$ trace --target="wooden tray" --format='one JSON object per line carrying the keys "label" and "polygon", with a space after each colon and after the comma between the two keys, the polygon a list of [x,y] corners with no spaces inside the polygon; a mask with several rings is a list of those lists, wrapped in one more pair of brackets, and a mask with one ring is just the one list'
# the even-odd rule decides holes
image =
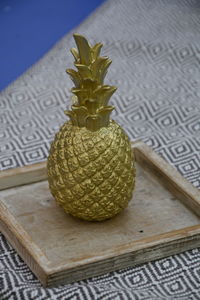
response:
{"label": "wooden tray", "polygon": [[200,227],[199,223],[200,207],[200,192],[188,182],[174,169],[142,142],[136,142],[133,146],[137,162],[137,175],[136,188],[132,201],[125,211],[113,219],[100,223],[91,223],[78,220],[64,213],[62,209],[57,206],[49,192],[46,177],[46,162],[25,167],[1,172],[0,178],[0,229],[11,244],[32,270],[44,286],[54,286],[59,284],[68,283],[98,275],[111,271],[157,259],[189,249],[200,246]]}

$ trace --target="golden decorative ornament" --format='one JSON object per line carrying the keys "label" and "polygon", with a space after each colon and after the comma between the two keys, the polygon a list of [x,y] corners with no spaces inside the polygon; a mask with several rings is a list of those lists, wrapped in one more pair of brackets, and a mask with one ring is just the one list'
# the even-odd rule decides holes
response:
{"label": "golden decorative ornament", "polygon": [[135,172],[133,152],[131,148],[130,140],[121,127],[114,121],[110,119],[110,114],[115,107],[108,105],[109,99],[116,90],[116,87],[107,85],[103,83],[108,68],[111,63],[110,59],[100,56],[100,51],[102,47],[101,42],[91,47],[86,38],[78,34],[73,34],[78,50],[72,47],[71,51],[75,59],[74,65],[78,70],[68,69],[66,71],[70,76],[75,85],[72,89],[73,95],[73,104],[70,111],[64,112],[71,118],[60,129],[51,145],[47,166],[48,172],[48,178],[50,190],[56,201],[68,213],[74,216],[85,220],[94,221],[101,221],[113,217],[126,207],[132,196],[135,182]]}

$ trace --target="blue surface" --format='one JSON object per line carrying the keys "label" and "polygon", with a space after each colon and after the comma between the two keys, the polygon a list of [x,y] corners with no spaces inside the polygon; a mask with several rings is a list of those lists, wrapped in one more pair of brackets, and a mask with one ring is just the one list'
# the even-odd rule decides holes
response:
{"label": "blue surface", "polygon": [[90,14],[95,8],[101,4],[105,0],[0,0],[0,90],[6,87],[9,83],[15,79],[40,58],[53,44]]}

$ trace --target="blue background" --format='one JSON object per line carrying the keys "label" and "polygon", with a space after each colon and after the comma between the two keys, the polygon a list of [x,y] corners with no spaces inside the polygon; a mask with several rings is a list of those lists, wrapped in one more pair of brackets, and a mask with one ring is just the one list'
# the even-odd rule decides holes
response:
{"label": "blue background", "polygon": [[34,63],[57,41],[64,35],[86,18],[95,8],[101,4],[105,0],[0,0],[0,90],[6,87],[9,83],[15,79]]}

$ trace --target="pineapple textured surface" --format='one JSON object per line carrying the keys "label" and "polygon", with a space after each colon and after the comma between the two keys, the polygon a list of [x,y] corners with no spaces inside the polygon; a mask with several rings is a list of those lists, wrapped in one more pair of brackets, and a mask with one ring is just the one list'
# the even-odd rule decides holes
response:
{"label": "pineapple textured surface", "polygon": [[76,34],[74,37],[77,45],[78,51],[74,48],[71,50],[75,58],[75,65],[79,71],[71,70],[67,70],[76,86],[71,90],[74,94],[74,103],[71,110],[65,113],[71,118],[60,129],[55,138],[51,146],[47,164],[49,187],[58,204],[63,207],[66,212],[74,216],[85,220],[94,221],[101,221],[113,217],[126,207],[132,196],[135,182],[135,177],[134,158],[129,139],[121,127],[114,121],[109,118],[111,111],[115,108],[112,106],[108,106],[108,101],[116,89],[115,87],[104,85],[103,82],[107,69],[111,62],[108,58],[99,56],[102,45],[99,43],[91,47],[88,42],[83,36]]}

